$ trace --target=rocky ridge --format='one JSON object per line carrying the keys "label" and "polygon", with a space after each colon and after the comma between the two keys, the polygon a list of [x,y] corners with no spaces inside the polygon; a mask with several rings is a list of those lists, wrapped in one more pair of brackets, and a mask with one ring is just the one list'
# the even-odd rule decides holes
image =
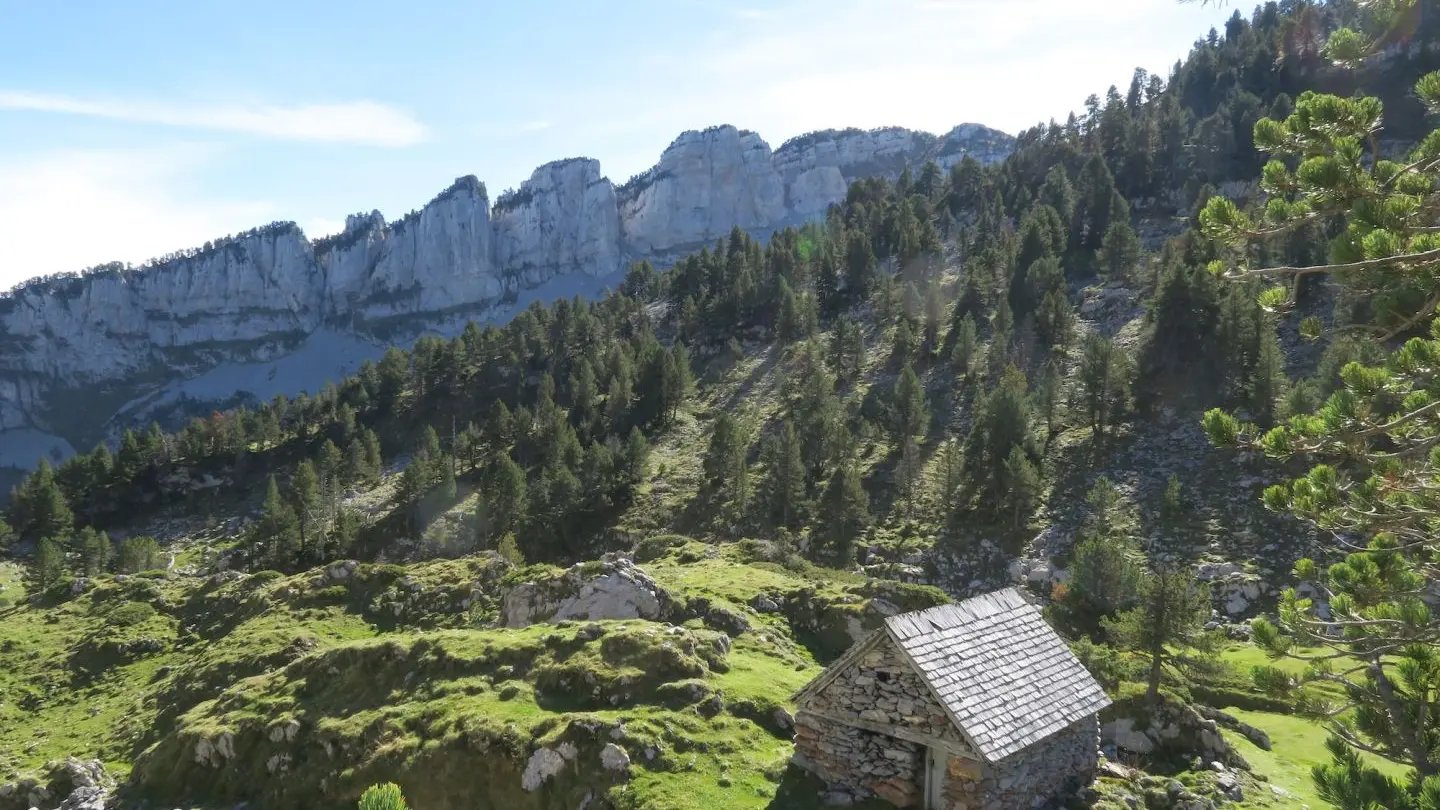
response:
{"label": "rocky ridge", "polygon": [[[428,330],[450,332],[472,318],[499,319],[511,313],[522,297],[556,297],[597,290],[630,261],[647,258],[663,263],[740,227],[759,236],[821,216],[860,176],[897,174],[930,160],[949,167],[968,154],[987,164],[1005,158],[1015,139],[979,125],[965,124],[942,137],[902,129],[823,131],[792,139],[774,152],[760,136],[728,125],[683,133],[665,150],[657,164],[619,187],[602,175],[598,161],[583,158],[555,161],[539,168],[518,188],[492,199],[476,177],[462,177],[421,209],[390,223],[377,211],[350,216],[342,233],[311,241],[294,223],[276,223],[131,268],[116,264],[24,283],[0,297],[0,466],[29,467],[44,453],[57,459],[117,430],[106,420],[145,417],[136,403],[166,386],[228,364],[267,363],[290,355],[318,330],[331,330],[379,343],[405,340]],[[308,381],[315,386],[345,369],[326,368]],[[263,399],[285,390],[251,392]]]}

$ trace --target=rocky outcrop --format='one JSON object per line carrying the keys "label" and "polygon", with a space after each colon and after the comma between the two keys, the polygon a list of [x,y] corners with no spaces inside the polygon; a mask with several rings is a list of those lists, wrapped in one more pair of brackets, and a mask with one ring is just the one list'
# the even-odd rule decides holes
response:
{"label": "rocky outcrop", "polygon": [[[332,302],[344,299],[350,308],[326,313],[332,316],[355,316],[370,319],[426,313],[441,313],[458,306],[478,304],[496,299],[505,291],[495,260],[489,201],[485,187],[474,177],[463,177],[421,210],[387,227],[380,237],[368,232],[365,239],[337,249],[336,261],[349,266],[360,263],[344,254],[357,250],[377,253],[376,260],[358,289],[327,284]],[[379,240],[378,251],[369,240]]]}
{"label": "rocky outcrop", "polygon": [[47,777],[44,781],[32,778],[0,784],[0,810],[22,810],[29,808],[68,810],[100,810],[110,804],[117,783],[99,760],[83,760],[70,757],[65,760],[46,765]]}
{"label": "rocky outcrop", "polygon": [[620,220],[615,190],[610,180],[600,175],[600,163],[589,158],[554,162],[538,168],[519,190],[498,197],[494,209],[496,263],[503,273],[523,287],[537,286],[555,275],[580,272],[596,277],[614,272],[621,264]]}
{"label": "rocky outcrop", "polygon": [[[844,198],[849,183],[868,174],[894,175],[932,159],[946,166],[968,153],[985,162],[1004,158],[1014,139],[969,123],[942,137],[901,129],[826,131],[794,139],[774,153],[758,134],[726,126],[681,134],[654,166],[616,189],[595,160],[579,158],[545,164],[519,187],[492,200],[478,178],[462,177],[422,208],[390,223],[378,211],[350,216],[342,233],[311,241],[292,223],[276,223],[133,267],[116,265],[24,283],[0,299],[0,464],[33,465],[39,452],[62,456],[114,432],[169,386],[223,369],[285,360],[322,332],[403,342],[427,330],[452,331],[471,318],[500,318],[522,294],[555,297],[599,289],[598,281],[622,270],[628,261],[649,258],[662,262],[741,228],[763,238],[779,228],[813,219]],[[236,372],[232,389],[229,375],[209,382],[196,401],[253,391],[256,376]],[[296,376],[315,387],[352,368],[319,351],[323,365]],[[258,398],[298,392],[278,383]]]}
{"label": "rocky outcrop", "polygon": [[501,622],[504,627],[519,628],[542,622],[573,620],[641,619],[658,620],[670,605],[670,595],[643,571],[624,558],[613,558],[603,562],[599,568],[585,564],[578,564],[555,577],[516,585],[504,593],[501,605]]}
{"label": "rocky outcrop", "polygon": [[663,255],[713,241],[737,226],[746,230],[771,228],[788,220],[783,180],[772,161],[771,149],[757,134],[723,125],[703,131],[682,133],[665,151],[656,166],[625,184],[619,191],[620,218],[626,244],[634,254]]}
{"label": "rocky outcrop", "polygon": [[1170,758],[1187,762],[1197,757],[1204,763],[1219,762],[1228,767],[1248,769],[1248,764],[1223,736],[1216,720],[1204,717],[1194,708],[1163,696],[1159,704],[1151,704],[1140,696],[1118,700],[1102,716],[1101,737],[1107,756],[1114,759],[1117,749],[1140,755]]}
{"label": "rocky outcrop", "polygon": [[807,217],[822,215],[830,205],[844,199],[849,184],[864,177],[879,175],[895,180],[907,167],[915,170],[931,159],[943,169],[948,169],[968,156],[987,164],[1003,160],[1013,148],[1014,140],[1007,135],[977,124],[967,123],[957,127],[942,137],[901,128],[826,130],[811,133],[789,140],[774,153],[774,164],[785,182],[787,207],[792,215]]}

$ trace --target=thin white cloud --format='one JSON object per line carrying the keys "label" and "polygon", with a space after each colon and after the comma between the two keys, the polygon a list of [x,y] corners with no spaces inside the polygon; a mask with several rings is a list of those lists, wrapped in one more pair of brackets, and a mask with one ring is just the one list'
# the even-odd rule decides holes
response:
{"label": "thin white cloud", "polygon": [[84,150],[29,154],[0,163],[0,290],[39,275],[76,270],[115,260],[135,263],[251,227],[275,218],[275,207],[263,202],[227,201],[207,198],[185,182],[192,172],[217,156],[214,150],[205,146],[174,144],[142,150]]}
{"label": "thin white cloud", "polygon": [[373,101],[300,105],[233,104],[187,105],[167,102],[135,100],[87,99],[58,95],[0,90],[0,110],[39,112],[80,115],[150,124],[227,131],[283,140],[350,143],[390,147],[410,146],[422,142],[427,136],[426,127],[405,111]]}
{"label": "thin white cloud", "polygon": [[553,126],[552,122],[545,120],[536,120],[525,123],[520,129],[523,132],[534,132],[546,130]]}
{"label": "thin white cloud", "polygon": [[623,139],[651,144],[648,152],[625,150],[626,159],[600,153],[607,170],[620,177],[645,169],[676,131],[726,122],[757,131],[774,147],[793,135],[830,127],[897,125],[940,133],[962,122],[978,122],[1013,133],[1082,107],[1085,98],[1114,84],[1124,91],[1136,66],[1164,74],[1207,30],[1232,12],[1199,4],[1130,0],[784,0],[766,7],[772,18],[763,26],[746,26],[717,13],[714,29],[707,38],[664,51],[634,55],[629,80],[612,83],[621,89],[597,98],[576,94],[563,102],[580,130],[617,142]]}

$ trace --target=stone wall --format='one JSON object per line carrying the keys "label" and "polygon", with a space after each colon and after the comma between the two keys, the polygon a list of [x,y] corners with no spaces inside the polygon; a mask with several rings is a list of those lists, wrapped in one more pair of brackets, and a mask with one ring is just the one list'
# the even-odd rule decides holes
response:
{"label": "stone wall", "polygon": [[924,748],[918,744],[821,718],[802,710],[795,718],[795,763],[815,774],[831,786],[843,786],[858,798],[876,795],[900,807],[919,805],[923,797],[922,788]]}
{"label": "stone wall", "polygon": [[[1092,715],[996,764],[985,764],[966,756],[949,757],[943,793],[947,810],[1027,810],[1040,801],[1062,800],[1094,780],[1100,732],[1097,719]],[[858,799],[875,795],[899,807],[921,806],[924,798],[924,746],[816,716],[803,710],[796,717],[795,762],[833,787],[845,787]]]}
{"label": "stone wall", "polygon": [[[978,803],[968,803],[977,791],[959,791],[967,803],[952,802],[952,810],[1010,810],[1014,808],[1030,808],[1037,800],[1063,797],[1093,781],[1100,737],[1098,719],[1092,715],[1076,722],[1065,729],[995,764],[986,767],[981,777]],[[947,798],[952,794],[947,785]]]}
{"label": "stone wall", "polygon": [[981,794],[985,784],[984,778],[990,768],[979,762],[965,758],[952,756],[948,761],[946,778],[943,790],[945,806],[951,810],[973,810],[982,806]]}
{"label": "stone wall", "polygon": [[966,744],[924,682],[903,657],[888,637],[883,637],[876,646],[842,672],[818,694],[802,704],[800,708],[821,712],[842,720],[847,719],[898,727],[945,741],[955,750],[962,750]]}
{"label": "stone wall", "polygon": [[1031,807],[1036,800],[1062,797],[1094,780],[1100,736],[1098,719],[1092,715],[996,764],[986,764],[970,749],[920,676],[912,669],[889,637],[881,635],[873,646],[862,653],[815,694],[801,700],[796,716],[796,764],[814,773],[832,786],[843,786],[861,798],[873,794],[904,808],[924,803],[924,767],[927,744],[941,745],[950,750],[943,793],[949,810],[1006,810]]}

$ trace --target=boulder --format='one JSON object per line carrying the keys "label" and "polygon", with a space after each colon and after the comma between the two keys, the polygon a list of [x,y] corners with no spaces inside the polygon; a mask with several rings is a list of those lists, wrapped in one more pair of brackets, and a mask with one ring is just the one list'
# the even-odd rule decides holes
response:
{"label": "boulder", "polygon": [[607,743],[602,750],[600,756],[602,765],[606,770],[615,771],[627,771],[630,764],[630,758],[627,752],[616,743]]}
{"label": "boulder", "polygon": [[756,596],[751,603],[752,607],[759,613],[766,614],[771,614],[779,612],[779,605],[772,599],[762,594]]}
{"label": "boulder", "polygon": [[588,573],[585,565],[574,566],[559,576],[548,580],[523,583],[510,588],[501,598],[501,622],[505,627],[519,628],[542,622],[569,620],[659,619],[671,599],[647,574],[624,557],[604,560],[600,571]]}
{"label": "boulder", "polygon": [[1136,729],[1134,720],[1130,718],[1119,718],[1105,727],[1103,736],[1119,748],[1137,754],[1147,754],[1153,752],[1156,747],[1156,742],[1147,734]]}
{"label": "boulder", "polygon": [[564,769],[567,761],[563,755],[552,748],[543,747],[536,750],[529,759],[522,775],[522,788],[527,791],[533,792],[541,787],[544,783]]}
{"label": "boulder", "polygon": [[776,707],[772,713],[772,719],[775,726],[783,730],[789,730],[794,728],[795,719],[791,712],[783,707]]}

